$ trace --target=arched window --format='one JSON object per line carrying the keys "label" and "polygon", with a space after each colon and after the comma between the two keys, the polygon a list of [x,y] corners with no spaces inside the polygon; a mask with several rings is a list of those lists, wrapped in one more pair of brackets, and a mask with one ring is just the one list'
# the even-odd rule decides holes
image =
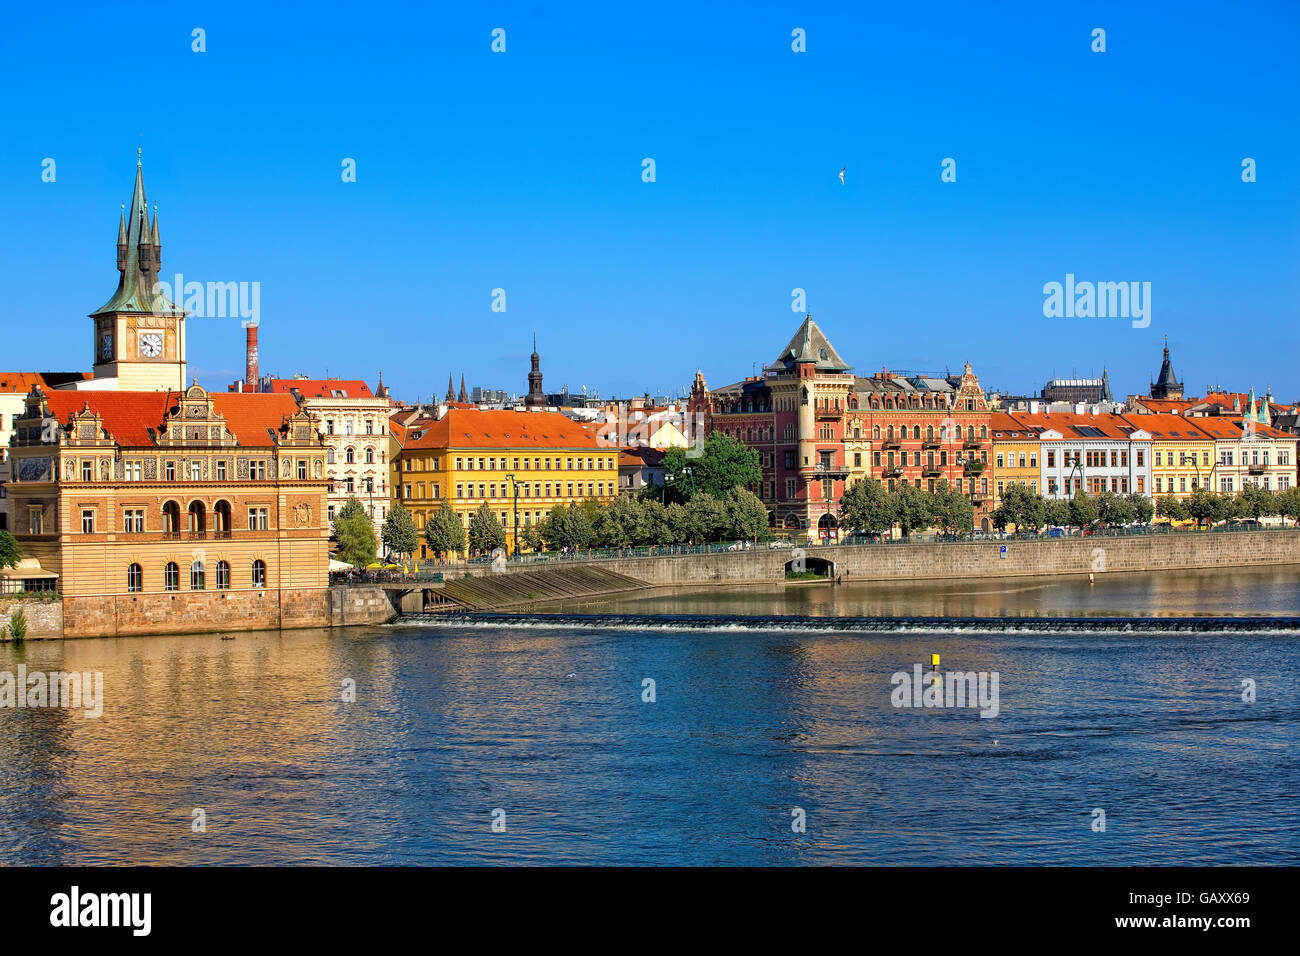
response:
{"label": "arched window", "polygon": [[327,463],[334,464],[336,460],[335,450],[331,447],[327,449]]}
{"label": "arched window", "polygon": [[879,440],[881,436],[881,430],[879,425],[874,425],[872,432],[872,436],[874,440]]}
{"label": "arched window", "polygon": [[196,560],[191,564],[190,575],[190,590],[203,590],[205,585],[205,569],[202,560]]}
{"label": "arched window", "polygon": [[373,448],[365,448],[365,463],[370,464],[374,464],[374,452]]}
{"label": "arched window", "polygon": [[216,586],[218,590],[229,589],[231,585],[230,572],[230,566],[228,562],[222,560],[217,563],[216,578]]}
{"label": "arched window", "polygon": [[206,532],[206,509],[202,501],[194,500],[188,507],[188,529],[191,537],[202,537]]}
{"label": "arched window", "polygon": [[919,440],[921,437],[921,430],[919,425],[913,427],[913,436],[914,440]]}
{"label": "arched window", "polygon": [[133,563],[128,566],[127,573],[127,588],[128,592],[139,592],[143,590],[143,577],[141,565],[137,563]]}
{"label": "arched window", "polygon": [[927,440],[933,441],[934,437],[934,427],[931,425],[927,427]]}
{"label": "arched window", "polygon": [[981,426],[980,435],[981,439],[987,439],[987,426]]}
{"label": "arched window", "polygon": [[232,526],[231,508],[229,502],[224,500],[219,500],[214,506],[214,530],[217,536],[222,537],[229,536]]}
{"label": "arched window", "polygon": [[180,513],[179,504],[174,501],[169,501],[164,503],[162,511],[163,513],[163,530],[165,534],[174,536],[180,534]]}
{"label": "arched window", "polygon": [[351,447],[345,448],[345,463],[352,464],[355,460],[354,449]]}
{"label": "arched window", "polygon": [[256,588],[264,588],[266,585],[266,564],[260,559],[256,559],[252,565],[252,586]]}
{"label": "arched window", "polygon": [[164,580],[164,586],[166,591],[175,591],[179,590],[179,566],[174,562],[169,562],[165,565]]}

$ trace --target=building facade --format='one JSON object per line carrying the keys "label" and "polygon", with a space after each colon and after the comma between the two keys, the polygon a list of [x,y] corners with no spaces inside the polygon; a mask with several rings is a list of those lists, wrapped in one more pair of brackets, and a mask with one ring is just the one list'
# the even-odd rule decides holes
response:
{"label": "building facade", "polygon": [[376,395],[363,380],[313,379],[270,379],[271,393],[292,395],[317,420],[326,448],[326,473],[328,484],[327,519],[330,523],[350,498],[356,497],[370,515],[377,537],[388,514],[389,502],[389,444],[387,434],[392,402],[386,395]]}
{"label": "building facade", "polygon": [[390,482],[395,500],[411,511],[421,537],[419,557],[431,558],[422,532],[431,514],[445,505],[455,511],[467,533],[474,513],[486,503],[506,531],[507,551],[515,551],[516,530],[544,520],[554,506],[591,500],[603,503],[613,500],[619,493],[619,448],[603,443],[593,431],[557,412],[461,409],[443,407],[433,416],[393,424]]}
{"label": "building facade", "polygon": [[58,578],[66,636],[129,634],[204,629],[303,626],[328,622],[327,525],[325,518],[325,449],[312,418],[288,396],[210,394],[195,384],[184,392],[75,392],[31,390],[11,446],[15,479],[9,486],[15,533],[24,555]]}

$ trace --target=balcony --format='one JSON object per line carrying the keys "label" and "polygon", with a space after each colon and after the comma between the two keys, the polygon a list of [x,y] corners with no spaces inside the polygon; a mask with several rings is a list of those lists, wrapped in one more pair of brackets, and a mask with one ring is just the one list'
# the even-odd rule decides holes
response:
{"label": "balcony", "polygon": [[986,467],[986,463],[978,459],[971,459],[964,462],[964,468],[967,473],[974,474],[982,473]]}
{"label": "balcony", "polygon": [[923,468],[922,473],[924,477],[941,477],[943,473],[942,468],[936,465],[926,464]]}
{"label": "balcony", "polygon": [[904,469],[898,465],[891,466],[886,466],[882,474],[887,478],[891,478],[902,477]]}
{"label": "balcony", "polygon": [[962,441],[963,448],[970,449],[979,449],[982,444],[980,440],[972,438],[967,438]]}
{"label": "balcony", "polygon": [[1248,473],[1252,475],[1264,475],[1267,466],[1259,464],[1250,464],[1248,467]]}
{"label": "balcony", "polygon": [[925,449],[937,449],[941,447],[941,441],[936,438],[926,438],[921,445]]}
{"label": "balcony", "polygon": [[817,406],[815,409],[815,418],[822,420],[839,420],[842,416],[842,410],[837,407],[828,408],[823,406]]}
{"label": "balcony", "polygon": [[896,450],[901,449],[901,440],[897,438],[887,438],[882,443],[882,448],[889,450]]}

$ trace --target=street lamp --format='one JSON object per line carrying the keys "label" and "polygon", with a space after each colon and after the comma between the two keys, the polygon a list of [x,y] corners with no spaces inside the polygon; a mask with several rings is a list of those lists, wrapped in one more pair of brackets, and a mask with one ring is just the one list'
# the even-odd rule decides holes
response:
{"label": "street lamp", "polygon": [[513,473],[505,475],[511,483],[513,498],[514,547],[515,557],[520,557],[519,526],[518,515],[518,484]]}
{"label": "street lamp", "polygon": [[690,481],[692,497],[694,497],[696,493],[696,488],[691,467],[687,466],[682,468],[682,473],[688,477]]}
{"label": "street lamp", "polygon": [[665,474],[663,484],[661,484],[661,504],[666,505],[666,490],[667,484],[675,480],[675,476],[671,475]]}

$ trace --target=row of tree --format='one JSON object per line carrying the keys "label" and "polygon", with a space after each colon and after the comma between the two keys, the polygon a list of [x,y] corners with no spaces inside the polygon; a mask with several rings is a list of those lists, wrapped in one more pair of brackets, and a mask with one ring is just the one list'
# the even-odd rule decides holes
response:
{"label": "row of tree", "polygon": [[842,527],[869,532],[884,532],[897,524],[906,538],[914,531],[936,526],[947,533],[958,533],[971,530],[974,522],[974,510],[970,498],[943,479],[938,480],[933,493],[906,481],[899,482],[895,489],[887,491],[878,479],[865,479],[854,483],[843,493],[839,520]]}
{"label": "row of tree", "polygon": [[1050,526],[1070,526],[1085,527],[1096,525],[1113,527],[1135,523],[1149,523],[1155,515],[1173,520],[1195,520],[1212,524],[1238,518],[1258,518],[1268,515],[1280,515],[1294,520],[1300,517],[1300,487],[1277,492],[1251,485],[1236,494],[1217,493],[1205,488],[1196,488],[1186,500],[1167,494],[1154,500],[1137,492],[1124,495],[1106,491],[1091,496],[1080,490],[1070,499],[1046,499],[1023,485],[1016,484],[1008,487],[1002,496],[1001,505],[993,512],[993,524],[1000,529],[1013,525],[1019,529],[1038,529]]}

